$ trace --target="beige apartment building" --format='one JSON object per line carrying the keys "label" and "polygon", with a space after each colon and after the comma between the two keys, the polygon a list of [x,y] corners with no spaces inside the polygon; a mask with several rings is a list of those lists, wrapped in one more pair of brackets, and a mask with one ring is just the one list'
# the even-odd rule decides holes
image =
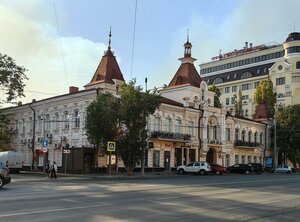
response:
{"label": "beige apartment building", "polygon": [[277,94],[277,104],[286,105],[300,104],[299,92],[300,94],[300,33],[296,32],[289,34],[287,38],[283,44],[277,44],[273,43],[255,46],[251,43],[246,42],[244,48],[220,55],[212,58],[211,62],[200,64],[200,76],[206,81],[208,85],[216,85],[222,92],[220,99],[223,106],[234,114],[234,95],[238,96],[239,89],[241,91],[243,104],[243,115],[248,118],[252,118],[254,114],[256,105],[253,100],[254,92],[260,81],[269,78],[273,81],[274,90]]}

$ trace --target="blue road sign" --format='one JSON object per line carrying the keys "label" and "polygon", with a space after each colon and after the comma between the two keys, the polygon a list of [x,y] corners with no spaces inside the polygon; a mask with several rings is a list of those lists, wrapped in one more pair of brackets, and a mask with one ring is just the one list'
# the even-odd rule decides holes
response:
{"label": "blue road sign", "polygon": [[42,147],[48,147],[48,139],[44,140],[42,142]]}

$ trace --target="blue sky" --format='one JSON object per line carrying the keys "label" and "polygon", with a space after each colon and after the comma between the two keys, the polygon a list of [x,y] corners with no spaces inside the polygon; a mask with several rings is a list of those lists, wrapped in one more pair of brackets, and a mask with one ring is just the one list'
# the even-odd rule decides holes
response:
{"label": "blue sky", "polygon": [[300,5],[300,1],[294,0],[184,0],[138,0],[137,5],[136,29],[133,66],[131,75],[131,64],[135,0],[87,0],[83,1],[61,0],[0,0],[0,52],[16,59],[17,64],[22,65],[28,69],[27,75],[30,79],[26,83],[24,102],[30,102],[33,98],[40,99],[56,95],[67,93],[69,86],[77,86],[81,89],[90,81],[108,43],[108,34],[110,26],[112,27],[112,46],[126,81],[136,78],[139,85],[144,85],[144,78],[148,77],[148,88],[159,87],[169,83],[180,65],[177,59],[183,56],[183,45],[186,41],[187,29],[189,29],[190,39],[193,45],[192,54],[198,60],[194,63],[198,71],[201,63],[210,61],[210,58],[217,55],[220,49],[223,53],[242,48],[245,41],[251,42],[255,45],[271,42],[283,43],[289,33],[295,31],[300,31],[300,19],[298,12]]}

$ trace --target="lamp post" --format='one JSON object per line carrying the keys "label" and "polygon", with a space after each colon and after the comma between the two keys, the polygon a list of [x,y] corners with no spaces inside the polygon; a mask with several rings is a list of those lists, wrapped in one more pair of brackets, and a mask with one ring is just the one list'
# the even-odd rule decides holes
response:
{"label": "lamp post", "polygon": [[275,105],[274,123],[274,151],[273,149],[274,155],[273,153],[274,159],[274,170],[275,170],[278,164],[277,151],[277,132],[276,119],[277,103]]}

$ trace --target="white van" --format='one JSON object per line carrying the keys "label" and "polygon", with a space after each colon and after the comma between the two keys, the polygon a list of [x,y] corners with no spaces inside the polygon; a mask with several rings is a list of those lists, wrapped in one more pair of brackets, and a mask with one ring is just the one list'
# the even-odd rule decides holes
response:
{"label": "white van", "polygon": [[19,171],[21,170],[23,166],[22,153],[18,152],[10,151],[3,151],[5,152],[0,152],[0,162],[1,162],[5,165],[7,164],[9,169],[12,171]]}

